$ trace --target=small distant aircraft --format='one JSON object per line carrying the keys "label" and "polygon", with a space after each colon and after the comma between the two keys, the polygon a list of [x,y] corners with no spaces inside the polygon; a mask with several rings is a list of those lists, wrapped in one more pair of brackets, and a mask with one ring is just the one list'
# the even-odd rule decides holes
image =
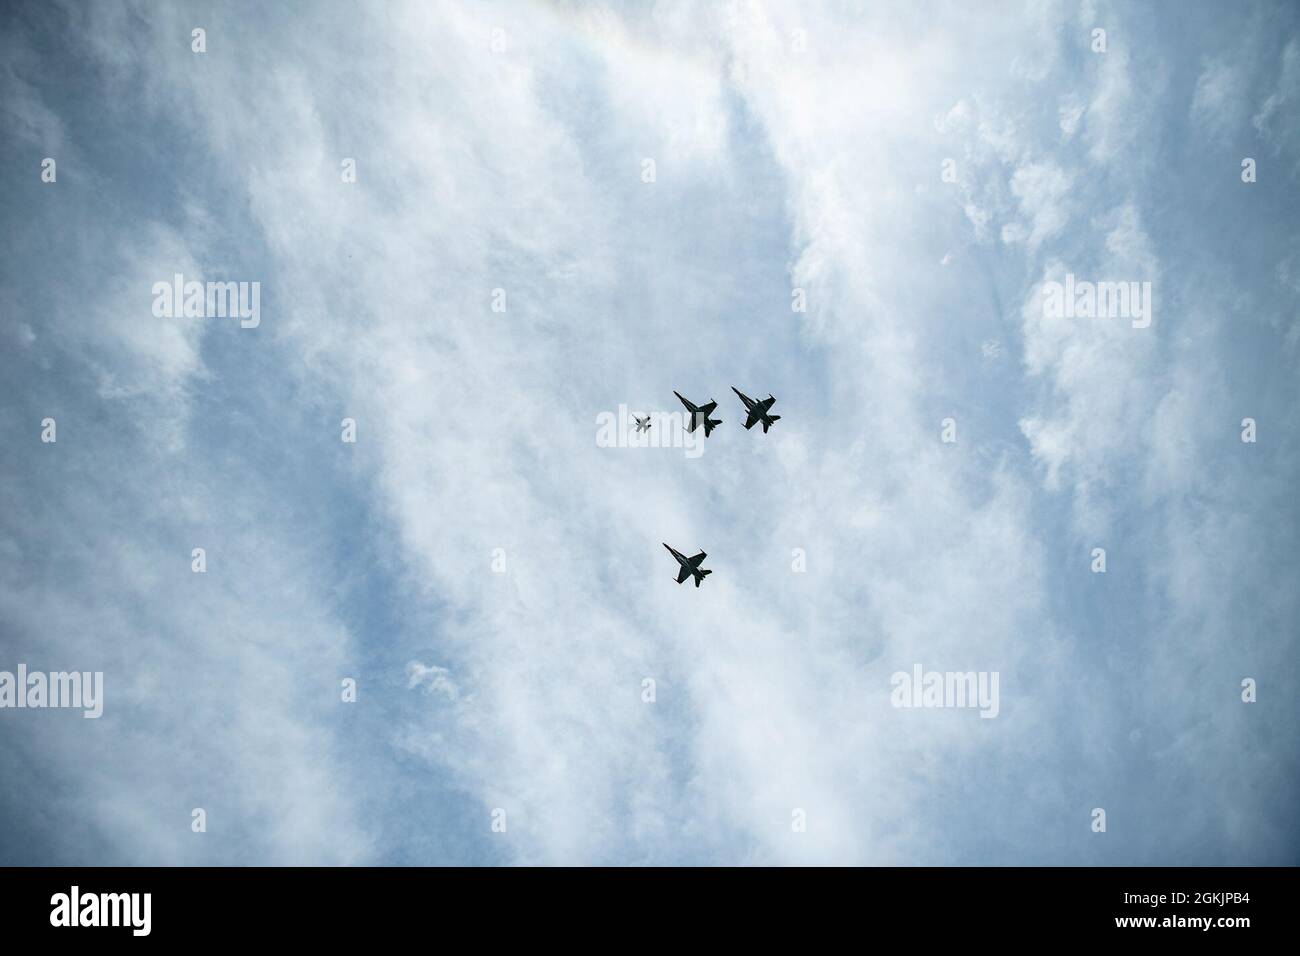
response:
{"label": "small distant aircraft", "polygon": [[710,570],[700,568],[701,563],[708,556],[703,551],[689,559],[665,543],[664,547],[668,549],[680,565],[680,570],[676,580],[679,584],[684,582],[688,576],[694,576],[695,585],[698,589],[704,577],[712,573]]}
{"label": "small distant aircraft", "polygon": [[778,415],[769,415],[768,412],[776,399],[771,395],[765,400],[754,400],[745,395],[733,386],[733,390],[743,402],[749,414],[744,426],[748,430],[761,421],[765,434],[773,423],[782,417]]}
{"label": "small distant aircraft", "polygon": [[650,416],[638,417],[633,415],[637,433],[646,431],[651,427]]}
{"label": "small distant aircraft", "polygon": [[674,390],[675,394],[690,413],[690,417],[687,426],[687,432],[693,432],[699,424],[703,424],[705,436],[709,436],[714,427],[721,424],[721,420],[713,420],[708,417],[716,408],[716,401],[711,401],[705,405],[697,407]]}

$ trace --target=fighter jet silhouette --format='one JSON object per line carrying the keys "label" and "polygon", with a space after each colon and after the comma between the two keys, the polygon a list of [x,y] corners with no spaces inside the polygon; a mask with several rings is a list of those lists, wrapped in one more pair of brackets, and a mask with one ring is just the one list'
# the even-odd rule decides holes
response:
{"label": "fighter jet silhouette", "polygon": [[713,420],[708,417],[716,408],[716,401],[711,401],[705,405],[697,407],[674,390],[675,394],[686,408],[690,414],[687,426],[687,432],[693,432],[699,424],[702,424],[707,438],[715,426],[721,424],[721,420]]}
{"label": "fighter jet silhouette", "polygon": [[684,582],[688,576],[694,576],[695,585],[698,589],[704,577],[712,573],[710,570],[700,568],[701,563],[708,556],[703,551],[689,559],[665,543],[664,547],[668,549],[678,562],[680,566],[680,570],[676,580],[679,584]]}
{"label": "fighter jet silhouette", "polygon": [[771,424],[780,419],[780,415],[769,415],[768,412],[775,400],[770,394],[767,400],[754,400],[745,395],[733,386],[733,390],[743,402],[749,414],[744,426],[748,430],[761,421],[766,434]]}
{"label": "fighter jet silhouette", "polygon": [[637,433],[646,431],[651,427],[650,416],[638,417],[633,415]]}

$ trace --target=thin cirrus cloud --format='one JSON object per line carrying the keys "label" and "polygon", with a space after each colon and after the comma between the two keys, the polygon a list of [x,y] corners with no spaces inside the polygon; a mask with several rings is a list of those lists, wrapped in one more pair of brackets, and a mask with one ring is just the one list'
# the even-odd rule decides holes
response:
{"label": "thin cirrus cloud", "polygon": [[[1293,311],[1285,236],[1296,145],[1284,139],[1285,30],[1243,83],[1242,129],[1268,123],[1259,183],[1241,184],[1238,157],[1195,121],[1221,84],[1181,65],[1215,61],[1216,8],[1194,7],[1187,32],[1168,36],[1156,11],[1040,2],[997,17],[960,5],[894,5],[848,18],[835,6],[751,4],[592,9],[522,4],[217,11],[129,4],[11,11],[5,121],[27,131],[3,148],[16,193],[4,279],[7,458],[1,548],[5,658],[105,670],[109,701],[100,722],[27,714],[0,746],[6,818],[25,823],[0,849],[10,862],[829,863],[1294,863],[1294,638],[1286,432],[1294,404],[1282,318],[1230,321],[1251,306],[1257,273]],[[694,460],[675,450],[597,448],[599,411],[674,409],[673,391],[718,402],[723,425]],[[1150,328],[1043,320],[1040,284],[1067,273],[1154,282],[1157,312]],[[262,325],[153,318],[147,291],[176,272],[262,282]],[[890,676],[919,662],[929,669],[999,672],[999,717],[890,707]],[[745,431],[728,386],[776,395],[782,419],[769,435]],[[700,590],[675,585],[660,542],[708,551],[715,572]],[[34,53],[89,59],[85,74],[48,80]],[[1224,255],[1202,217],[1265,239]],[[50,186],[31,171],[58,149],[77,157]],[[33,422],[58,417],[58,445],[40,446]],[[1268,423],[1257,446],[1238,441],[1246,416]],[[1239,702],[1244,676],[1261,678],[1260,703]],[[209,809],[209,833],[190,833],[190,809]],[[1108,574],[1089,573],[1091,548],[1107,548]],[[205,576],[188,570],[193,546],[210,553]],[[1109,833],[1088,830],[1096,806],[1108,809]],[[192,27],[207,29],[208,53],[190,52]],[[1108,52],[1090,50],[1092,26],[1108,29]],[[356,445],[338,441],[343,417],[357,421]],[[357,702],[338,700],[343,677],[357,679]],[[791,312],[792,288],[806,290],[808,313]]]}

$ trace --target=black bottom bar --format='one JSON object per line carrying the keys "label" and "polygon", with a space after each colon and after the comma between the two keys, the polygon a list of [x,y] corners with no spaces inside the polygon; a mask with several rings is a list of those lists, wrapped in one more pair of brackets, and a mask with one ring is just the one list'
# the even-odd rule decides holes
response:
{"label": "black bottom bar", "polygon": [[903,935],[918,942],[1097,937],[1212,941],[1217,944],[1291,933],[1295,869],[564,869],[43,869],[3,869],[0,911],[6,940],[76,935],[81,944],[133,938],[214,943],[276,938],[302,943],[371,942],[456,930],[492,940],[521,931],[532,939],[599,937],[607,942],[680,928],[722,939],[802,943],[847,931],[857,938]]}

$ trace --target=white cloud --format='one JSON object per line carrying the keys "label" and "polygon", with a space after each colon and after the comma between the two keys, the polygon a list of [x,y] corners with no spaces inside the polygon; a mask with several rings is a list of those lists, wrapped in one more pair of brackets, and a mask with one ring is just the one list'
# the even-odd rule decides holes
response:
{"label": "white cloud", "polygon": [[437,693],[451,700],[459,698],[459,690],[448,669],[433,665],[425,665],[417,661],[412,661],[407,663],[408,689],[423,687],[425,694]]}
{"label": "white cloud", "polygon": [[[1117,481],[1116,468],[1139,454],[1161,386],[1153,368],[1158,332],[1167,317],[1157,311],[1150,328],[1135,328],[1131,320],[1104,318],[1057,318],[1045,316],[1042,285],[1033,286],[1022,307],[1026,367],[1031,375],[1045,377],[1050,388],[1049,412],[1025,415],[1020,425],[1036,459],[1043,463],[1049,488],[1058,488],[1067,471],[1077,494],[1076,520],[1082,533],[1095,535],[1106,532],[1110,519],[1096,493]],[[1104,236],[1104,253],[1094,260],[1095,274],[1079,270],[1081,281],[1151,281],[1157,310],[1161,302],[1161,271],[1136,207],[1127,203],[1108,212],[1091,225],[1095,233]],[[1066,266],[1058,260],[1045,269],[1042,281],[1065,282]]]}
{"label": "white cloud", "polygon": [[1276,84],[1252,118],[1252,126],[1278,149],[1294,154],[1300,145],[1300,121],[1297,117],[1297,105],[1300,101],[1300,41],[1291,39],[1283,50]]}
{"label": "white cloud", "polygon": [[1073,177],[1053,162],[1027,163],[1017,168],[1011,179],[1010,190],[1017,200],[1020,214],[1026,221],[1004,225],[1002,236],[1004,242],[1025,242],[1032,251],[1044,241],[1060,233],[1068,223],[1070,216],[1068,199],[1073,183]]}
{"label": "white cloud", "polygon": [[1085,106],[1071,99],[1059,106],[1059,126],[1064,138],[1068,140],[1073,137],[1079,126],[1085,111]]}
{"label": "white cloud", "polygon": [[1228,136],[1243,120],[1245,91],[1242,71],[1227,61],[1219,59],[1208,62],[1197,79],[1190,112],[1194,121],[1216,137]]}

